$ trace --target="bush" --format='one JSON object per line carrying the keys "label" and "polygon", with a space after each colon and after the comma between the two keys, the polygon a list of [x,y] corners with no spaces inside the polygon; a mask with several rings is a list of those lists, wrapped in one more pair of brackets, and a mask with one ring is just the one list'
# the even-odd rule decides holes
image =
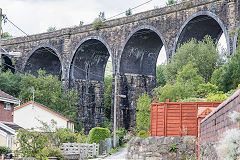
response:
{"label": "bush", "polygon": [[100,141],[105,140],[105,139],[110,137],[110,130],[108,128],[94,127],[96,128],[92,128],[89,133],[88,139],[88,143],[100,143]]}
{"label": "bush", "polygon": [[138,133],[138,137],[142,138],[146,138],[150,136],[151,135],[147,132],[143,130]]}
{"label": "bush", "polygon": [[87,135],[84,134],[84,130],[83,130],[79,132],[77,138],[77,142],[80,143],[86,143],[88,139]]}
{"label": "bush", "polygon": [[44,148],[44,150],[42,151],[46,152],[48,157],[57,157],[59,159],[66,159],[64,155],[60,149],[58,148]]}
{"label": "bush", "polygon": [[206,83],[202,84],[201,83],[198,87],[197,93],[198,97],[204,97],[210,93],[216,93],[218,89],[218,87],[216,85],[212,84],[209,82],[208,83],[204,84]]}
{"label": "bush", "polygon": [[151,99],[145,92],[144,95],[140,96],[139,97],[137,104],[138,112],[137,110],[136,117],[136,122],[138,129],[143,130],[150,130],[150,117],[151,103]]}
{"label": "bush", "polygon": [[93,27],[96,31],[97,30],[101,27],[103,22],[102,21],[100,18],[96,18],[93,23]]}
{"label": "bush", "polygon": [[0,147],[0,155],[5,154],[11,153],[12,151],[9,147],[1,146]]}
{"label": "bush", "polygon": [[207,99],[207,101],[225,101],[228,97],[221,91],[219,91],[215,94],[211,93],[206,97]]}
{"label": "bush", "polygon": [[127,130],[125,128],[121,128],[117,130],[116,133],[116,134],[119,138],[119,144],[120,146],[123,145],[124,141],[124,137],[127,133]]}

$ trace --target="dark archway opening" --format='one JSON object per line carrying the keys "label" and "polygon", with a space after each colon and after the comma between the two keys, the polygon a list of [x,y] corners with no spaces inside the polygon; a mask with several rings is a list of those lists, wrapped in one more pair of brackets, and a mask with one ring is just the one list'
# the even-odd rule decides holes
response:
{"label": "dark archway opening", "polygon": [[156,87],[156,65],[159,53],[163,45],[163,43],[160,37],[157,33],[150,29],[141,29],[134,33],[127,42],[123,50],[121,58],[120,67],[120,95],[126,95],[126,98],[121,98],[120,103],[120,126],[129,129],[135,126],[136,122],[136,118],[137,100],[139,96],[145,92],[151,94],[152,90]]}
{"label": "dark archway opening", "polygon": [[193,38],[197,40],[198,41],[203,40],[206,35],[208,35],[216,42],[219,40],[223,32],[221,27],[217,21],[211,17],[207,15],[201,15],[199,16],[198,16],[189,21],[185,27],[183,29],[179,37],[177,44],[181,46],[184,43],[189,41]]}
{"label": "dark archway opening", "polygon": [[24,72],[32,74],[35,76],[39,75],[38,74],[38,70],[41,69],[46,71],[46,74],[51,74],[59,77],[60,80],[62,72],[61,65],[61,63],[56,53],[51,48],[45,47],[41,47],[32,53],[32,54],[27,61],[24,70]]}
{"label": "dark archway opening", "polygon": [[84,128],[86,132],[89,132],[91,128],[98,126],[102,126],[104,119],[104,75],[105,69],[108,59],[110,55],[107,48],[105,44],[98,40],[94,39],[89,39],[82,43],[78,48],[74,56],[71,64],[70,75],[70,87],[79,93],[78,121],[82,121],[83,128]]}
{"label": "dark archway opening", "polygon": [[7,56],[3,54],[2,56],[3,62],[2,71],[5,72],[9,70],[13,73],[15,73],[15,69],[11,59]]}

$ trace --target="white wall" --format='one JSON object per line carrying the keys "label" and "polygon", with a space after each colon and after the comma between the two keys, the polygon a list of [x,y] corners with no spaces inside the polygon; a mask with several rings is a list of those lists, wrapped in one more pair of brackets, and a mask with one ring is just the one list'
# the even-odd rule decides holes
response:
{"label": "white wall", "polygon": [[25,129],[29,129],[34,128],[35,131],[41,131],[37,128],[42,127],[41,121],[40,123],[39,120],[44,122],[50,124],[52,119],[57,122],[57,127],[60,128],[67,128],[67,121],[45,110],[39,107],[32,104],[28,104],[28,105],[14,111],[14,122]]}

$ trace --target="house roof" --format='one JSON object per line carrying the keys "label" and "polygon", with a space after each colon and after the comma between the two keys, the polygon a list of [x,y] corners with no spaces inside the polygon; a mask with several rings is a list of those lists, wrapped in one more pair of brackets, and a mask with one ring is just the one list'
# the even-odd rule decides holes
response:
{"label": "house roof", "polygon": [[21,103],[20,102],[20,100],[4,92],[0,90],[0,101],[12,103],[17,104]]}
{"label": "house roof", "polygon": [[[54,115],[67,121],[76,122],[67,117],[57,112],[52,109],[41,104],[34,101],[34,106],[36,106]],[[33,101],[30,101],[26,103],[21,105],[22,106],[15,107],[14,110],[15,111],[19,109],[29,105],[29,104],[33,104]]]}
{"label": "house roof", "polygon": [[1,123],[11,128],[16,131],[20,129],[25,129],[20,126],[12,122],[1,121],[0,123]]}
{"label": "house roof", "polygon": [[23,128],[14,123],[10,122],[0,122],[0,132],[5,134],[6,136],[6,134],[9,135],[16,135],[16,131],[19,129],[21,129]]}

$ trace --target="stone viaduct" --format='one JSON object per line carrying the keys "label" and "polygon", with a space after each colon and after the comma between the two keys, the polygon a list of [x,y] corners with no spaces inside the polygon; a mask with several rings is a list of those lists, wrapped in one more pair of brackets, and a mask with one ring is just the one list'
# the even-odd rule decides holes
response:
{"label": "stone viaduct", "polygon": [[219,39],[222,33],[225,35],[229,54],[233,53],[236,47],[237,38],[237,34],[231,34],[239,27],[240,11],[240,1],[236,0],[193,0],[171,6],[152,10],[130,16],[104,22],[100,29],[95,30],[92,25],[87,25],[80,27],[62,29],[57,31],[10,39],[3,41],[3,48],[8,51],[18,51],[23,53],[21,57],[14,59],[14,66],[17,72],[29,72],[36,75],[38,69],[42,68],[48,73],[60,76],[66,88],[73,88],[79,92],[79,116],[83,123],[84,127],[87,131],[95,126],[100,126],[103,122],[104,110],[103,112],[104,98],[104,73],[107,60],[111,55],[114,74],[118,74],[118,94],[126,95],[126,98],[118,97],[117,116],[118,121],[116,125],[128,128],[135,126],[136,104],[138,96],[144,92],[150,92],[155,86],[156,63],[160,49],[164,46],[166,51],[167,59],[171,58],[177,47],[192,38],[200,40],[206,35],[210,35],[216,42]]}

